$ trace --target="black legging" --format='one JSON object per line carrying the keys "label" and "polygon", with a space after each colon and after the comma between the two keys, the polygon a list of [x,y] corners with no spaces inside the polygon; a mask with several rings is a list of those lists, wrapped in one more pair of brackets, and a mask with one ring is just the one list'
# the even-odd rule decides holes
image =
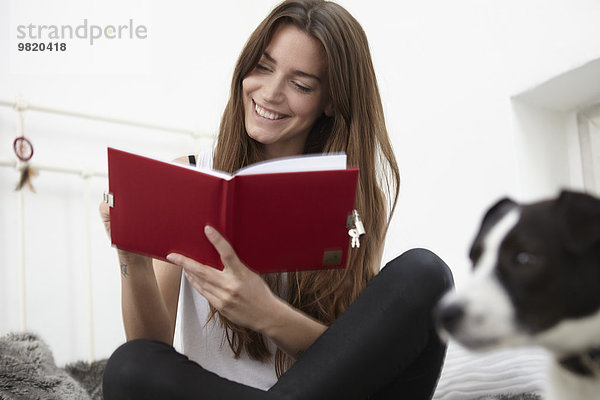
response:
{"label": "black legging", "polygon": [[117,349],[107,363],[103,387],[105,399],[287,399],[292,400],[345,399],[406,399],[415,400],[431,398],[441,371],[446,347],[438,338],[433,325],[431,311],[442,294],[453,286],[452,274],[444,262],[429,250],[413,249],[403,254],[386,265],[355,301],[315,342],[276,383],[270,390],[264,391],[230,381],[208,371],[178,352],[171,346],[161,342],[141,339],[128,342]]}

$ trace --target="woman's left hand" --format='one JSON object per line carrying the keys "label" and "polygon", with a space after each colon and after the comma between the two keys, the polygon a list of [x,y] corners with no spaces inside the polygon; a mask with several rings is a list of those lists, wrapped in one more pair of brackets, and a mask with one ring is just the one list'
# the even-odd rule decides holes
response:
{"label": "woman's left hand", "polygon": [[212,227],[206,225],[204,233],[219,253],[224,266],[222,271],[200,263],[182,255],[173,253],[168,255],[167,259],[171,262],[182,267],[188,280],[195,289],[201,294],[224,316],[235,324],[260,332],[268,323],[269,316],[274,304],[282,300],[275,296],[262,278],[243,264],[232,247],[224,237]]}

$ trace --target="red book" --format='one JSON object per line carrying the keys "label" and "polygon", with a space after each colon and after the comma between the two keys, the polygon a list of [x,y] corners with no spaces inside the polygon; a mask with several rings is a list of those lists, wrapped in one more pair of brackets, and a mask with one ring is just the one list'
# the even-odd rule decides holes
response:
{"label": "red book", "polygon": [[204,234],[204,226],[208,224],[218,230],[230,242],[240,259],[250,268],[260,273],[337,268],[345,267],[350,243],[347,222],[353,211],[359,169],[346,167],[346,155],[303,156],[264,162],[244,168],[232,175],[154,159],[124,151],[108,148],[109,191],[112,244],[122,249],[164,260],[169,253],[179,253],[216,268],[223,269],[220,257]]}

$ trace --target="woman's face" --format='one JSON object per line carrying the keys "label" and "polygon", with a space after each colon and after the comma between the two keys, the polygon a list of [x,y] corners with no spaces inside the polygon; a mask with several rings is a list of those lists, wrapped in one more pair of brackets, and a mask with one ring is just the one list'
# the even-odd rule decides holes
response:
{"label": "woman's face", "polygon": [[276,29],[257,66],[243,80],[242,84],[244,100],[245,122],[246,131],[250,137],[263,144],[268,158],[280,157],[301,154],[308,135],[317,118],[324,113],[331,116],[332,109],[329,94],[329,85],[327,77],[327,66],[324,49],[318,41],[292,24],[282,24]]}

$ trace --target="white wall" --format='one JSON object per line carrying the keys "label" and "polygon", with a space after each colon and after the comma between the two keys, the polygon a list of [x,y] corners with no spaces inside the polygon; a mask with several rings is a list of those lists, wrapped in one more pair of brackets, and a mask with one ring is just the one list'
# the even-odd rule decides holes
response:
{"label": "white wall", "polygon": [[[453,267],[459,285],[468,267],[466,252],[484,210],[500,196],[531,197],[522,180],[535,179],[542,162],[525,167],[527,140],[513,118],[512,96],[600,56],[600,2],[593,0],[422,1],[340,0],[362,24],[369,37],[391,135],[402,174],[401,197],[386,245],[386,260],[413,246],[431,248]],[[14,100],[18,95],[31,103],[179,127],[210,133],[216,130],[228,93],[234,62],[249,33],[275,3],[271,0],[206,2],[89,1],[67,6],[67,1],[12,0],[0,2],[0,100]],[[54,350],[58,363],[89,357],[83,220],[92,224],[92,255],[95,340],[95,358],[106,357],[123,340],[119,304],[118,270],[95,210],[106,183],[102,178],[91,178],[92,205],[84,207],[81,177],[44,173],[34,180],[37,193],[24,192],[26,215],[27,328],[41,333]],[[170,159],[209,144],[187,136],[25,111],[25,132],[35,145],[34,162],[105,170],[105,147],[110,144]],[[14,31],[8,28],[17,24],[78,24],[85,18],[103,23],[120,23],[132,18],[149,29],[147,42],[119,42],[114,51],[104,43],[90,52],[89,46],[73,47],[82,53],[33,55],[15,53]],[[0,166],[0,334],[20,329],[16,225],[17,195],[11,190],[17,179],[17,172]],[[16,112],[0,106],[0,159],[10,159],[17,128]],[[560,129],[552,128],[554,137],[545,154],[561,154]],[[541,194],[564,183],[561,179],[545,181]],[[556,168],[562,178],[567,174],[561,166]]]}
{"label": "white wall", "polygon": [[[513,114],[521,196],[525,199],[532,200],[553,194],[557,187],[588,191],[593,194],[596,190],[590,183],[586,184],[584,177],[583,165],[588,157],[591,165],[597,151],[591,146],[589,140],[583,139],[578,120],[583,112],[587,118],[594,118],[588,115],[592,109],[597,110],[600,99],[600,58],[558,75],[533,88],[528,89],[512,98]],[[590,169],[592,165],[584,167]]]}

